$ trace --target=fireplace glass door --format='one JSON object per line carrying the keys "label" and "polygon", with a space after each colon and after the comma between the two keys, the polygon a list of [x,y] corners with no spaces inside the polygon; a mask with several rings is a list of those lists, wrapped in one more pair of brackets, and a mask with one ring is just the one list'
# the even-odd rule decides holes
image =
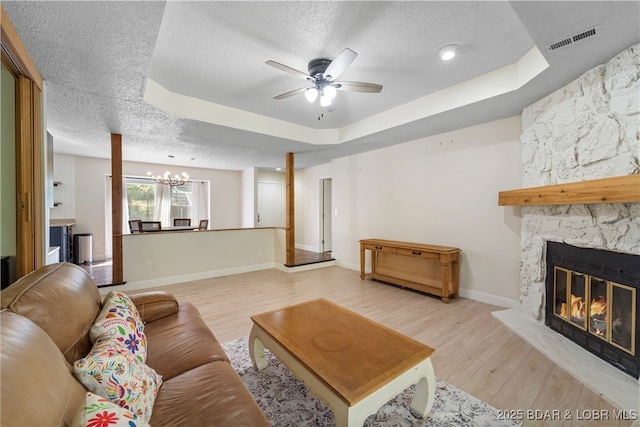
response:
{"label": "fireplace glass door", "polygon": [[616,346],[632,354],[636,354],[634,332],[637,331],[635,322],[637,317],[635,311],[637,308],[633,303],[636,299],[636,289],[616,283],[612,283],[611,294],[612,307],[611,312],[611,343]]}
{"label": "fireplace glass door", "polygon": [[635,355],[636,308],[634,302],[636,298],[636,289],[631,287],[584,274],[559,267],[554,267],[554,315],[575,326],[625,351],[631,355]]}

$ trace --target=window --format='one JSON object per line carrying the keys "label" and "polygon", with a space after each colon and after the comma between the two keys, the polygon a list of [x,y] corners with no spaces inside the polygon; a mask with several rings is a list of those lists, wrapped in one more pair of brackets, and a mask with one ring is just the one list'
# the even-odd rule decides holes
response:
{"label": "window", "polygon": [[155,183],[151,183],[147,180],[138,180],[130,178],[126,178],[127,201],[129,218],[132,219],[140,219],[144,221],[150,221],[154,219],[155,202],[156,192],[156,187]]}
{"label": "window", "polygon": [[[164,227],[171,226],[174,218],[193,218],[193,186],[190,181],[181,186],[170,186],[157,184],[147,179],[125,177],[126,187],[128,215],[129,219],[140,219],[144,221],[161,220]],[[162,203],[163,199],[167,201],[167,205]]]}
{"label": "window", "polygon": [[188,182],[181,186],[175,186],[171,187],[171,222],[173,223],[173,218],[192,218],[193,194],[191,182]]}

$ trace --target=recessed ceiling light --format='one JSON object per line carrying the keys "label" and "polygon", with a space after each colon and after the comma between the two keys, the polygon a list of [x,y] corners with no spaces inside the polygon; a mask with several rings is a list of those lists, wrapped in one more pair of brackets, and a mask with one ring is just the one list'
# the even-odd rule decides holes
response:
{"label": "recessed ceiling light", "polygon": [[438,50],[438,55],[442,61],[447,61],[455,57],[458,49],[458,45],[447,45]]}
{"label": "recessed ceiling light", "polygon": [[283,168],[278,167],[274,170],[279,171],[283,170],[281,169]]}

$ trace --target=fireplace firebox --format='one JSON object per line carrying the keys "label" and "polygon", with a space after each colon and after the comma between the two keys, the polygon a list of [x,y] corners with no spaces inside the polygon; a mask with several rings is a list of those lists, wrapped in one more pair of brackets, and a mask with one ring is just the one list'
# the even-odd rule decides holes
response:
{"label": "fireplace firebox", "polygon": [[581,248],[559,242],[547,242],[546,307],[545,324],[582,347],[637,379],[640,375],[640,350],[637,343],[640,329],[640,256],[636,255],[586,248]]}

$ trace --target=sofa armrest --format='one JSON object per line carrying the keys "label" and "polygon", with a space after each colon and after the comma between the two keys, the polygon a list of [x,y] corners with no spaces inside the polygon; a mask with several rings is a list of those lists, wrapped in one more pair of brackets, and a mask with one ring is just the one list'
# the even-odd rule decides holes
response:
{"label": "sofa armrest", "polygon": [[178,302],[174,295],[163,291],[152,291],[150,292],[144,292],[136,294],[130,294],[129,296],[136,307],[144,323],[152,322],[171,315],[178,313]]}

